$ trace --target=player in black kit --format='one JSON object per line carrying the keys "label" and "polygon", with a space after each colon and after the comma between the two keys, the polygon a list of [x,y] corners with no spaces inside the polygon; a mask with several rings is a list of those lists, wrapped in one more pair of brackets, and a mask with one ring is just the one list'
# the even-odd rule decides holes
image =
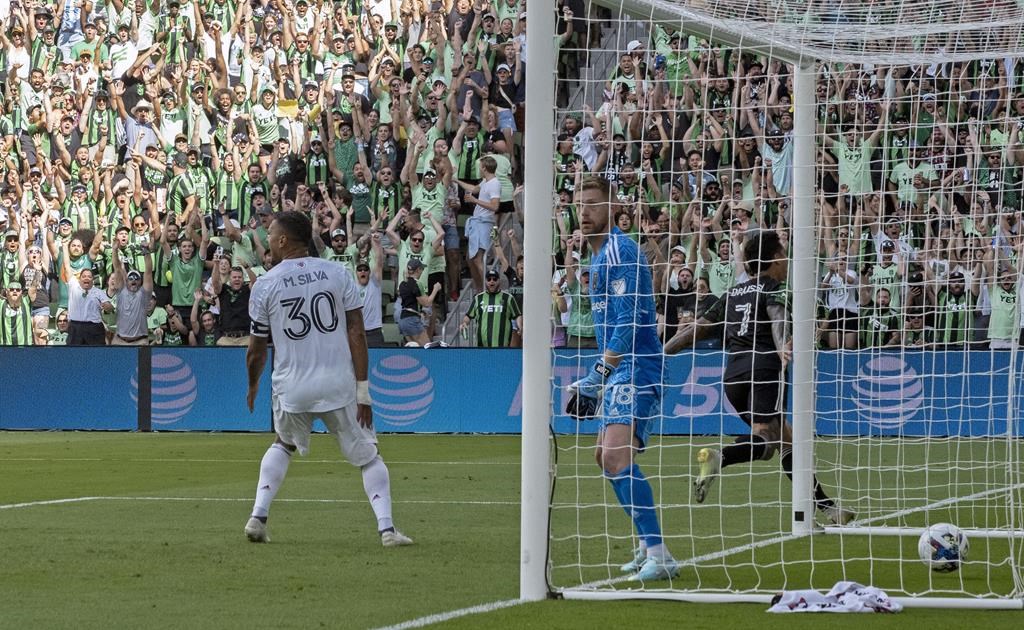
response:
{"label": "player in black kit", "polygon": [[[791,358],[791,345],[788,298],[785,283],[788,273],[787,251],[775,232],[760,231],[746,242],[743,253],[750,279],[729,289],[694,323],[680,329],[665,345],[666,354],[674,354],[685,348],[691,348],[694,341],[710,334],[715,324],[725,322],[727,347],[729,357],[723,380],[724,393],[741,419],[751,427],[751,433],[737,438],[736,443],[719,450],[705,447],[698,452],[699,474],[694,483],[694,499],[701,504],[722,468],[735,464],[771,459],[779,449],[783,471],[792,479],[791,428],[783,416],[785,403],[785,369]],[[814,494],[816,508],[835,524],[846,524],[854,518],[853,512],[840,508],[824,491],[815,477]]]}

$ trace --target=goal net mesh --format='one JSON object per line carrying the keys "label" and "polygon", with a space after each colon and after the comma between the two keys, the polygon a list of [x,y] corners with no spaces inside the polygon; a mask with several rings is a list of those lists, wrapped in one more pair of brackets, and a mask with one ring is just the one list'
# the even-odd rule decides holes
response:
{"label": "goal net mesh", "polygon": [[[550,519],[549,582],[555,590],[769,595],[785,589],[827,589],[842,579],[877,586],[896,596],[1012,599],[1024,596],[1024,482],[1022,459],[1021,277],[1024,128],[1023,2],[706,0],[632,0],[621,4],[558,2],[553,225],[552,329],[554,486]],[[841,526],[820,510],[814,515],[820,535],[793,536],[791,483],[775,458],[724,468],[702,504],[692,497],[699,450],[722,448],[750,433],[721,388],[730,352],[721,326],[680,354],[663,357],[662,400],[646,450],[635,458],[652,487],[665,543],[681,567],[676,578],[639,584],[621,570],[639,544],[636,531],[593,456],[599,422],[578,422],[564,415],[565,386],[586,373],[598,358],[590,308],[605,297],[585,292],[590,257],[573,194],[584,176],[601,176],[612,184],[614,224],[635,240],[652,276],[653,298],[662,341],[696,320],[748,276],[741,253],[746,241],[770,230],[790,246],[795,212],[814,212],[813,256],[790,256],[789,269],[814,269],[814,288],[789,294],[789,303],[813,303],[813,319],[791,323],[814,336],[814,352],[791,360],[814,363],[813,382],[787,385],[813,391],[813,468],[825,492],[857,516]],[[814,189],[802,195],[794,188],[795,75],[800,64],[814,72]],[[941,521],[967,530],[970,552],[959,572],[932,572],[919,559],[918,534]]]}

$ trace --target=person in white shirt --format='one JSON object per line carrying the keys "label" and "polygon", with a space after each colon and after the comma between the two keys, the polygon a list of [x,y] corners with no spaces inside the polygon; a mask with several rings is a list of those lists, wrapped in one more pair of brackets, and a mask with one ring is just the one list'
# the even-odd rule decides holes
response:
{"label": "person in white shirt", "polygon": [[251,333],[247,354],[248,382],[247,405],[253,411],[267,358],[269,336],[273,335],[275,350],[272,378],[273,425],[277,436],[262,458],[253,512],[243,531],[251,542],[270,542],[266,524],[270,505],[285,477],[293,451],[307,455],[312,422],[319,417],[337,440],[346,459],[361,470],[364,488],[378,522],[381,543],[386,547],[412,544],[412,540],[395,529],[392,517],[389,472],[379,454],[373,423],[368,377],[368,353],[358,286],[347,268],[329,260],[311,257],[312,222],[302,213],[288,211],[278,214],[268,230],[268,243],[274,266],[254,283],[249,302]]}
{"label": "person in white shirt", "polygon": [[859,278],[854,270],[849,268],[847,255],[840,254],[828,263],[828,270],[822,280],[820,287],[824,293],[826,306],[828,310],[827,341],[828,347],[832,349],[857,349],[859,326]]}
{"label": "person in white shirt", "polygon": [[113,306],[105,291],[94,286],[93,272],[91,268],[82,269],[76,277],[70,263],[70,254],[68,250],[68,241],[64,241],[62,245],[63,261],[62,270],[68,282],[68,306],[69,324],[67,345],[106,345],[106,336],[101,317],[103,312],[113,312]]}
{"label": "person in white shirt", "polygon": [[484,156],[479,161],[479,170],[483,180],[477,186],[457,179],[457,184],[467,191],[464,198],[466,202],[475,204],[473,215],[466,223],[465,230],[468,241],[467,257],[469,258],[469,268],[475,294],[483,291],[485,257],[496,231],[496,213],[500,204],[501,190],[501,182],[496,178],[497,162],[492,156]]}
{"label": "person in white shirt", "polygon": [[382,331],[383,320],[382,305],[382,274],[385,255],[381,244],[380,233],[374,232],[371,236],[373,253],[368,260],[357,260],[355,277],[357,281],[364,317],[364,326],[368,347],[381,347],[386,346]]}

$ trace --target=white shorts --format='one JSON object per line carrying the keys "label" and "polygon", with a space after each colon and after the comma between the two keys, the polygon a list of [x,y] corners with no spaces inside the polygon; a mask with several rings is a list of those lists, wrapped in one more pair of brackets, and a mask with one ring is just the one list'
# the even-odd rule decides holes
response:
{"label": "white shorts", "polygon": [[471,259],[482,249],[485,253],[492,247],[491,232],[495,225],[494,220],[487,220],[477,217],[470,217],[467,221],[465,228],[465,232],[468,240],[468,255]]}
{"label": "white shorts", "polygon": [[309,450],[309,439],[314,420],[318,418],[322,420],[330,433],[334,435],[338,442],[340,450],[348,462],[354,466],[361,467],[372,461],[378,452],[376,435],[373,428],[365,428],[359,424],[356,416],[357,406],[354,402],[347,407],[325,412],[289,412],[282,409],[277,396],[272,396],[272,405],[274,429],[281,441],[296,447],[300,455],[305,456]]}

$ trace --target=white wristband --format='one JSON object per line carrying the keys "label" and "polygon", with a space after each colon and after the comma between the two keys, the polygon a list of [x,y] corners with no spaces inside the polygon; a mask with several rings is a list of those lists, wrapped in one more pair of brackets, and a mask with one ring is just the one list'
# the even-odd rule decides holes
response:
{"label": "white wristband", "polygon": [[372,401],[369,390],[369,381],[356,381],[356,393],[357,403],[361,405],[371,405]]}

